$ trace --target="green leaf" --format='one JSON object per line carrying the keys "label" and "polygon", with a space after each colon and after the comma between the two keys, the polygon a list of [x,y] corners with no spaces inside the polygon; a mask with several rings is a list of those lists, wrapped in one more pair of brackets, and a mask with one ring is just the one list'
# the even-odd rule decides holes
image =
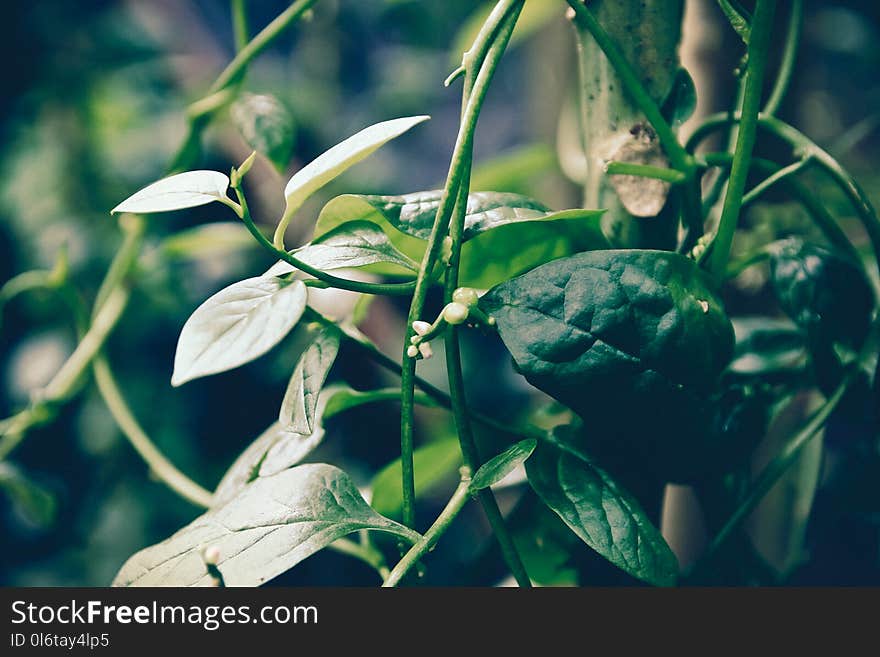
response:
{"label": "green leaf", "polygon": [[494,457],[482,465],[473,476],[470,488],[475,491],[487,488],[499,482],[530,457],[536,447],[537,443],[535,439],[526,439],[515,444],[500,454]]}
{"label": "green leaf", "polygon": [[734,358],[727,369],[732,373],[741,376],[774,377],[787,374],[802,375],[806,356],[804,334],[788,320],[779,320],[763,317],[734,318],[733,323],[737,339]]}
{"label": "green leaf", "polygon": [[279,575],[336,540],[356,531],[365,529],[389,532],[413,543],[420,538],[417,533],[376,513],[365,502],[348,476],[338,468],[325,464],[305,464],[252,482],[223,506],[210,510],[163,542],[140,551],[128,560],[114,580],[114,586],[208,586],[213,584],[202,557],[202,550],[216,548],[220,556],[217,566],[227,586],[258,586]]}
{"label": "green leaf", "polygon": [[219,258],[248,249],[256,248],[257,243],[247,229],[242,223],[222,222],[217,222],[200,225],[174,234],[164,239],[161,243],[161,250],[164,255],[171,258]]}
{"label": "green leaf", "polygon": [[318,398],[327,376],[337,356],[340,340],[338,331],[329,328],[319,332],[313,341],[300,358],[288,384],[279,413],[279,422],[285,430],[302,434],[311,434],[315,429]]}
{"label": "green leaf", "polygon": [[231,106],[231,116],[237,128],[249,146],[269,159],[279,171],[283,171],[289,161],[295,134],[295,124],[290,111],[274,95],[245,93]]}
{"label": "green leaf", "polygon": [[200,206],[225,198],[229,183],[228,177],[220,172],[205,170],[198,170],[176,174],[158,181],[140,190],[115,207],[110,213],[130,212],[135,213],[147,213],[162,212]]}
{"label": "green leaf", "polygon": [[238,282],[225,288],[208,299],[190,316],[183,328],[178,342],[171,383],[174,387],[196,378],[233,369],[261,356],[282,340],[298,321],[305,309],[307,301],[307,290],[302,281],[287,281],[274,277],[255,277]]}
{"label": "green leaf", "polygon": [[[384,231],[373,223],[366,221],[354,221],[342,225],[314,240],[314,241],[290,253],[305,263],[324,271],[345,268],[354,268],[372,265],[391,265],[380,269],[380,273],[391,274],[418,271],[419,265],[402,253],[393,245]],[[294,267],[281,260],[271,271],[274,276],[294,271]]]}
{"label": "green leaf", "polygon": [[618,567],[634,577],[658,586],[674,586],[678,571],[677,560],[660,533],[651,523],[647,515],[633,496],[617,484],[611,476],[586,457],[542,443],[526,463],[527,474],[531,485],[542,500],[592,549]]}
{"label": "green leaf", "polygon": [[[451,478],[461,465],[461,452],[457,439],[445,439],[430,443],[415,450],[413,456],[415,476],[415,484],[417,497],[433,491],[439,485]],[[397,459],[378,472],[371,484],[372,495],[371,500],[372,507],[381,514],[393,518],[401,517],[403,504],[401,488],[401,461]]]}
{"label": "green leaf", "polygon": [[290,179],[285,188],[286,209],[275,234],[276,247],[280,243],[279,236],[283,236],[290,219],[308,197],[349,168],[367,157],[387,142],[399,136],[418,124],[430,118],[426,116],[417,116],[396,119],[379,123],[364,129],[328,150],[300,170]]}
{"label": "green leaf", "polygon": [[490,290],[480,301],[483,310],[495,318],[500,336],[519,370],[530,383],[571,408],[585,420],[595,441],[670,478],[686,477],[701,464],[688,458],[695,445],[705,443],[705,417],[699,412],[733,353],[733,330],[721,302],[705,273],[690,259],[668,251],[610,250],[583,253],[550,262]]}
{"label": "green leaf", "polygon": [[471,175],[471,189],[502,189],[513,192],[526,192],[531,183],[550,173],[558,171],[559,167],[554,149],[544,143],[537,143],[516,148],[474,165]]}
{"label": "green leaf", "polygon": [[[518,194],[490,192],[475,192],[470,194],[466,211],[460,280],[463,285],[487,287],[552,259],[580,250],[609,248],[609,244],[601,231],[599,220],[603,211],[577,209],[554,212],[539,202]],[[442,197],[441,189],[398,196],[342,195],[330,201],[320,213],[315,232],[318,237],[351,221],[370,221],[382,227],[395,246],[412,259],[420,261]]]}
{"label": "green leaf", "polygon": [[728,21],[734,30],[740,37],[744,44],[748,44],[750,36],[750,17],[740,4],[741,3],[728,0],[718,0],[718,3]]}
{"label": "green leaf", "polygon": [[[399,402],[401,392],[400,388],[388,388],[365,391],[359,391],[345,387],[339,386],[334,388],[332,395],[329,389],[324,389],[327,399],[323,415],[324,420],[361,405],[387,401],[394,401]],[[421,405],[433,407],[437,406],[436,402],[422,393],[415,392],[415,402]]]}
{"label": "green leaf", "polygon": [[0,488],[6,492],[15,507],[28,522],[43,528],[50,526],[56,518],[58,505],[55,496],[46,488],[37,484],[18,468],[9,462],[0,462]]}
{"label": "green leaf", "polygon": [[674,129],[679,127],[691,117],[696,109],[697,103],[697,94],[694,82],[688,71],[684,68],[678,68],[673,81],[672,88],[663,104],[662,111],[663,115]]}
{"label": "green leaf", "polygon": [[796,324],[821,341],[828,342],[837,341],[858,349],[867,335],[874,304],[874,294],[862,268],[856,263],[823,246],[808,244],[796,238],[770,244],[770,275],[774,290],[783,310]]}

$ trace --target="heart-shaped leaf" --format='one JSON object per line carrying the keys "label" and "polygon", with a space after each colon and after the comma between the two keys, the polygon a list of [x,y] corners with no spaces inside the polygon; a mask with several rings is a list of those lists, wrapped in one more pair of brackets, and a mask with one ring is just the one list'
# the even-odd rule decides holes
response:
{"label": "heart-shaped leaf", "polygon": [[229,370],[251,361],[266,353],[282,339],[299,320],[306,307],[307,291],[302,281],[287,281],[274,277],[255,277],[238,282],[218,292],[197,308],[184,325],[178,342],[171,384],[177,386],[196,378]]}
{"label": "heart-shaped leaf", "polygon": [[475,491],[487,488],[498,483],[529,458],[536,448],[537,442],[533,439],[526,439],[515,444],[500,454],[494,457],[481,466],[473,476],[470,488]]}
{"label": "heart-shaped leaf", "polygon": [[617,484],[612,477],[585,457],[541,442],[525,465],[529,482],[539,496],[589,547],[632,576],[658,586],[669,586],[675,583],[678,571],[677,560],[660,533],[651,523],[646,514],[634,497]]}
{"label": "heart-shaped leaf", "polygon": [[349,168],[367,157],[389,141],[399,136],[418,124],[428,120],[430,116],[413,116],[385,121],[366,128],[328,150],[300,170],[290,179],[285,188],[286,209],[275,234],[275,246],[283,245],[283,235],[289,223],[290,219],[308,197]]}
{"label": "heart-shaped leaf", "polygon": [[160,180],[140,190],[115,207],[111,212],[152,213],[182,209],[204,205],[225,197],[230,179],[223,173],[207,170],[198,170],[177,174]]}
{"label": "heart-shaped leaf", "polygon": [[340,342],[339,332],[334,329],[326,329],[319,332],[300,358],[288,384],[279,414],[279,422],[285,430],[302,434],[312,434],[316,424],[315,418],[318,405],[318,398],[327,376],[336,358]]}
{"label": "heart-shaped leaf", "polygon": [[[601,231],[600,222],[602,211],[577,209],[554,212],[539,202],[519,194],[488,192],[472,192],[469,197],[466,211],[460,276],[462,284],[478,287],[487,287],[552,259],[578,251],[609,248],[609,244]],[[317,221],[315,233],[319,237],[351,221],[369,221],[381,226],[396,247],[410,258],[420,262],[442,195],[441,189],[398,196],[343,195],[335,198],[323,208]]]}
{"label": "heart-shaped leaf", "polygon": [[140,551],[128,560],[114,580],[114,586],[208,586],[213,583],[201,554],[209,547],[219,553],[217,567],[227,586],[258,586],[279,575],[336,540],[358,530],[377,530],[391,533],[413,543],[421,537],[417,533],[377,513],[367,505],[348,476],[338,468],[325,464],[305,464],[253,481],[223,506],[210,510],[163,542]]}

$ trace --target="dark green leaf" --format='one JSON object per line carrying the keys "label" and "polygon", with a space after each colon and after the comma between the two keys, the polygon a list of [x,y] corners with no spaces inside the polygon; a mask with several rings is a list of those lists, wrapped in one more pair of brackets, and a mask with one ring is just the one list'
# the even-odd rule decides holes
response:
{"label": "dark green leaf", "polygon": [[[437,486],[450,479],[461,465],[461,453],[457,439],[442,439],[414,450],[414,461],[416,492],[417,496],[422,496],[434,490]],[[371,484],[372,495],[371,504],[376,511],[392,518],[400,518],[403,504],[401,488],[401,461],[397,459],[378,472]]]}
{"label": "dark green leaf", "polygon": [[669,586],[675,583],[678,571],[677,560],[660,533],[652,524],[635,498],[617,484],[608,474],[585,457],[542,443],[526,463],[529,482],[541,498],[589,547],[632,576],[658,586]]}
{"label": "dark green leaf", "polygon": [[276,277],[255,277],[238,282],[225,288],[208,299],[190,316],[183,328],[178,342],[171,384],[177,386],[196,378],[229,370],[256,359],[274,347],[297,323],[305,309],[307,301],[307,291],[302,281],[285,281]]}
{"label": "dark green leaf", "polygon": [[318,405],[318,398],[330,369],[335,361],[340,343],[340,336],[336,328],[328,328],[319,332],[312,343],[301,356],[288,384],[279,414],[279,422],[286,431],[308,435],[313,432],[316,424],[315,418]]}
{"label": "dark green leaf", "polygon": [[[549,260],[580,250],[608,248],[608,243],[601,231],[599,223],[602,210],[570,210],[554,212],[539,202],[518,194],[488,192],[474,192],[469,196],[463,238],[461,282],[465,285],[486,287]],[[321,236],[339,225],[358,220],[370,221],[382,227],[396,247],[412,259],[420,262],[442,195],[442,191],[428,191],[399,196],[373,196],[343,195],[334,199],[323,208],[316,226],[316,235]]]}
{"label": "dark green leaf", "polygon": [[471,489],[475,491],[487,488],[499,482],[512,472],[515,468],[522,464],[529,458],[536,447],[537,443],[535,439],[526,439],[515,444],[500,454],[494,457],[481,466],[474,475],[471,484]]}
{"label": "dark green leaf", "polygon": [[694,443],[704,443],[704,417],[698,412],[733,352],[733,330],[711,282],[691,259],[666,251],[615,250],[589,252],[553,261],[492,289],[480,299],[482,308],[496,319],[499,332],[519,371],[534,385],[571,408],[585,419],[592,440],[603,442],[672,478],[685,477],[690,466],[699,466],[685,458]]}
{"label": "dark green leaf", "polygon": [[114,586],[208,586],[213,584],[201,555],[206,548],[216,548],[221,556],[217,566],[227,586],[256,586],[265,583],[338,539],[358,530],[367,529],[389,532],[413,543],[420,538],[415,532],[378,514],[367,505],[347,475],[337,468],[324,464],[305,464],[252,482],[223,506],[210,510],[163,542],[138,552],[123,566],[114,581]]}
{"label": "dark green leaf", "polygon": [[282,172],[289,162],[295,134],[295,124],[290,111],[274,95],[245,93],[231,106],[231,116],[236,126],[249,146],[269,159]]}
{"label": "dark green leaf", "polygon": [[736,318],[733,323],[737,338],[734,358],[728,368],[731,373],[742,376],[774,377],[787,373],[802,374],[806,353],[803,333],[789,321],[771,319],[764,317]]}
{"label": "dark green leaf", "polygon": [[795,323],[821,342],[840,342],[857,349],[866,337],[874,304],[874,294],[864,272],[858,264],[822,246],[807,244],[795,237],[771,245],[770,273],[773,286],[781,307]]}
{"label": "dark green leaf", "polygon": [[45,528],[51,525],[55,519],[58,505],[55,496],[45,488],[33,481],[17,467],[8,462],[0,462],[0,489],[4,490],[20,514],[29,522],[39,527]]}
{"label": "dark green leaf", "polygon": [[697,92],[692,78],[686,69],[679,68],[673,81],[673,86],[662,107],[662,113],[673,128],[678,128],[692,116],[697,106]]}

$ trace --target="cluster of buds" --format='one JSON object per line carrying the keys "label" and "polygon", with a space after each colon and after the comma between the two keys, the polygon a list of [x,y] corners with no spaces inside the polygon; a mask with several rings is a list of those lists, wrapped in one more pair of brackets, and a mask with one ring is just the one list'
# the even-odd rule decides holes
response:
{"label": "cluster of buds", "polygon": [[418,320],[411,323],[414,334],[411,338],[407,353],[410,358],[422,358],[427,359],[432,357],[433,351],[430,344],[430,340],[439,335],[450,325],[454,326],[463,324],[467,321],[471,324],[484,324],[490,326],[495,324],[494,318],[487,316],[478,306],[479,297],[473,288],[459,288],[454,291],[451,302],[446,305],[433,323]]}

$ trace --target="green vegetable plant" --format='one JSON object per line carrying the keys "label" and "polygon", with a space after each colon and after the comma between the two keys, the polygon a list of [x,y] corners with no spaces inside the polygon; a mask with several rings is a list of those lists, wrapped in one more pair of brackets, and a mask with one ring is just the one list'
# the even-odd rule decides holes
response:
{"label": "green vegetable plant", "polygon": [[[296,172],[283,189],[287,207],[279,218],[253,216],[245,194],[255,156],[284,167],[295,126],[273,99],[239,93],[247,64],[317,2],[299,0],[249,41],[246,20],[235,24],[239,53],[189,114],[189,132],[166,177],[144,187],[114,207],[125,238],[90,309],[85,308],[60,263],[53,272],[28,272],[5,284],[0,300],[36,287],[50,289],[70,306],[80,334],[79,346],[48,386],[22,411],[1,423],[0,458],[7,460],[31,428],[49,422],[91,375],[118,424],[159,479],[204,512],[165,541],[136,552],[119,570],[115,585],[260,585],[323,549],[333,549],[368,563],[386,587],[414,583],[458,515],[473,499],[482,509],[506,569],[519,586],[547,583],[511,512],[502,512],[494,491],[516,473],[538,510],[535,531],[553,530],[561,564],[588,548],[634,579],[657,586],[707,581],[743,543],[743,522],[836,412],[850,389],[868,379],[877,391],[876,265],[865,261],[819,196],[796,179],[807,168],[828,176],[850,201],[880,263],[880,221],[866,194],[834,158],[776,115],[795,67],[803,2],[757,1],[751,14],[734,2],[718,2],[743,45],[740,98],[730,112],[702,120],[685,142],[678,131],[694,111],[698,89],[674,58],[632,55],[653,32],[669,32],[654,48],[676,48],[683,3],[500,0],[471,22],[466,50],[446,85],[462,87],[460,121],[444,184],[437,190],[338,195],[312,217],[302,208],[316,192],[390,141],[421,128],[428,116],[390,117],[347,137]],[[305,343],[278,408],[264,433],[245,448],[213,491],[194,483],[159,452],[131,413],[102,348],[142,275],[147,215],[216,203],[278,262],[209,296],[180,328],[171,386],[237,368],[270,352],[292,331]],[[584,196],[596,206],[555,210],[536,199],[503,190],[471,189],[474,141],[481,109],[520,19],[524,29],[565,11],[581,43],[581,85],[595,85],[594,68],[616,83],[581,93],[582,116],[590,121],[612,106],[621,134],[599,124],[582,125],[590,168]],[[369,503],[353,477],[331,464],[304,462],[328,436],[327,421],[367,403],[400,410],[400,459],[374,475]],[[469,401],[461,341],[471,331],[504,347],[515,370],[543,401],[544,409],[507,418],[477,409]],[[328,288],[400,300],[409,308],[398,355],[385,354],[358,329],[359,312],[331,318],[313,307],[314,294]],[[692,485],[702,501],[711,535],[703,558],[692,568],[682,569],[659,528],[661,490],[669,482]],[[822,238],[787,236],[743,249],[737,243],[745,208],[777,185],[804,205]],[[226,107],[255,153],[228,173],[195,168],[201,131]],[[726,304],[731,280],[746,270],[767,265],[778,316],[730,318]],[[775,415],[807,390],[823,400],[759,472],[750,470],[751,458]],[[341,350],[399,375],[398,387],[358,391],[330,376]],[[416,405],[448,410],[455,437],[417,447]],[[419,520],[420,495],[457,470],[461,482],[433,522]],[[216,225],[201,238],[179,233],[166,239],[164,252],[188,251],[202,239],[235,240]],[[446,385],[441,390],[416,373],[442,342]],[[790,162],[768,161],[755,153],[760,134],[771,135],[789,147]],[[786,46],[775,77],[768,53],[775,24],[788,19]],[[314,224],[313,239],[293,248],[286,240],[293,223]],[[701,148],[707,136],[727,131],[730,149],[710,153]],[[626,13],[645,23],[643,32],[629,35],[620,26]],[[429,295],[443,296],[439,311],[430,312]],[[617,140],[598,149],[590,136]],[[477,435],[493,435],[491,452]]]}

